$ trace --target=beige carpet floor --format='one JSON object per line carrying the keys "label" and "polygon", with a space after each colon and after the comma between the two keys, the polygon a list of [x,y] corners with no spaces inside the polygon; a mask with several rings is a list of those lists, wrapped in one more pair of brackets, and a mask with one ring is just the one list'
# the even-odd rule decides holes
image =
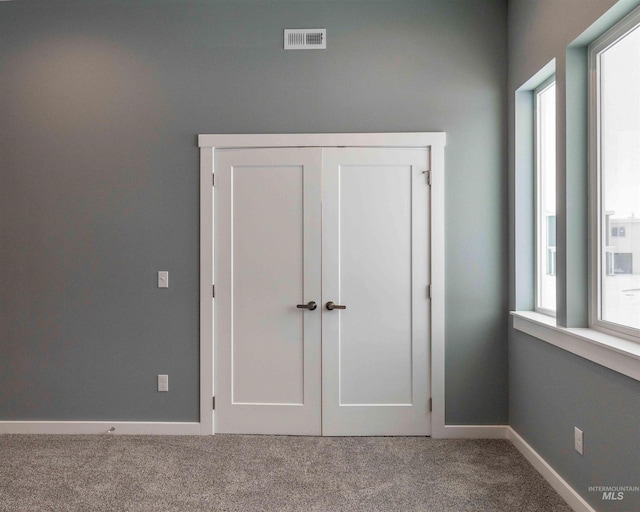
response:
{"label": "beige carpet floor", "polygon": [[433,440],[429,438],[333,438],[219,435],[207,437],[157,436],[66,436],[0,435],[0,512],[103,511],[178,512],[205,511],[325,511],[400,512],[404,511],[571,512],[567,505],[509,442],[500,440]]}

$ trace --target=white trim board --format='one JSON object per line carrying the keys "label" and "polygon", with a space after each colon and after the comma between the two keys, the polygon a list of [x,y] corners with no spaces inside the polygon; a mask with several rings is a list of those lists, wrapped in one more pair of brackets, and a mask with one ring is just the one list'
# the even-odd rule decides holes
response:
{"label": "white trim board", "polygon": [[214,417],[212,399],[214,392],[213,369],[213,299],[212,294],[213,272],[213,164],[213,148],[200,148],[200,421],[202,434],[214,434]]}
{"label": "white trim board", "polygon": [[0,421],[0,434],[110,434],[117,435],[121,434],[130,435],[198,435],[207,432],[201,432],[201,424],[196,422],[128,422],[116,421],[112,422],[104,421]]}
{"label": "white trim board", "polygon": [[396,132],[392,133],[337,133],[281,134],[200,134],[198,138],[198,145],[202,148],[243,148],[258,147],[262,148],[271,147],[334,147],[338,146],[353,147],[423,147],[440,146],[444,147],[446,143],[446,134],[442,132]]}
{"label": "white trim board", "polygon": [[213,344],[213,300],[212,296],[213,274],[213,196],[212,175],[214,171],[215,149],[282,147],[365,147],[430,148],[431,192],[431,363],[431,386],[432,400],[431,427],[432,437],[445,437],[445,380],[444,376],[445,360],[445,235],[444,216],[445,185],[444,152],[447,134],[440,132],[389,133],[264,134],[199,134],[201,184],[200,195],[201,212],[200,223],[200,321],[201,396],[200,419],[203,434],[214,434],[214,426],[211,399],[214,387]]}
{"label": "white trim board", "polygon": [[568,504],[575,512],[596,512],[596,510],[589,505],[552,467],[511,427],[507,427],[508,438],[516,448],[533,466]]}

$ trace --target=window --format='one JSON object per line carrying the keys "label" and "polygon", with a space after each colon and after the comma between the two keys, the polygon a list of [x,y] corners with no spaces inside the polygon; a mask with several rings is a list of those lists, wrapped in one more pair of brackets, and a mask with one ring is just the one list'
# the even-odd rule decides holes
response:
{"label": "window", "polygon": [[555,122],[556,118],[555,85],[555,79],[553,76],[534,91],[535,107],[536,209],[536,309],[541,312],[554,315],[556,308],[556,135]]}
{"label": "window", "polygon": [[594,42],[590,49],[593,82],[591,92],[592,102],[591,123],[592,208],[593,251],[591,325],[602,330],[614,331],[640,340],[640,8]]}
{"label": "window", "polygon": [[[513,328],[610,369],[640,381],[640,240],[640,35],[640,7],[585,49],[585,40],[618,14],[611,11],[568,46],[565,59],[564,108],[559,108],[565,130],[557,135],[566,157],[561,181],[567,186],[557,193],[564,205],[557,218],[554,209],[548,207],[542,196],[546,189],[540,167],[544,160],[544,112],[544,80],[555,73],[555,61],[551,61],[515,91],[515,132],[513,196],[514,202],[514,260]],[[541,285],[558,270],[558,320],[539,307],[542,298]],[[555,243],[565,250],[565,259],[554,268]],[[589,114],[589,131],[584,129],[587,110]],[[588,76],[588,99],[585,83]],[[588,181],[589,195],[584,193]]]}

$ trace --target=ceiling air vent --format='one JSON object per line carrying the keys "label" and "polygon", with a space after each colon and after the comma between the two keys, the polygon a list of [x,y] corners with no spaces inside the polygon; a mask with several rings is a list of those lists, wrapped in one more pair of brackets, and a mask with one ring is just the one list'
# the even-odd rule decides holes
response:
{"label": "ceiling air vent", "polygon": [[284,29],[284,49],[288,50],[307,49],[326,49],[326,29]]}

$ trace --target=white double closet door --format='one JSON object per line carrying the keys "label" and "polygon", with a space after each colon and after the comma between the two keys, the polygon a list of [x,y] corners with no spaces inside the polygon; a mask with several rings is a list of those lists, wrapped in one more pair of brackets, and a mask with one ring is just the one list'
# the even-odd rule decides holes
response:
{"label": "white double closet door", "polygon": [[[429,361],[430,303],[426,289],[429,282],[429,190],[425,174],[429,149],[341,148],[271,148],[215,150],[215,383],[216,393],[215,432],[224,433],[315,435],[426,435],[430,433],[429,398],[430,394]],[[329,302],[346,308],[328,309]]]}

